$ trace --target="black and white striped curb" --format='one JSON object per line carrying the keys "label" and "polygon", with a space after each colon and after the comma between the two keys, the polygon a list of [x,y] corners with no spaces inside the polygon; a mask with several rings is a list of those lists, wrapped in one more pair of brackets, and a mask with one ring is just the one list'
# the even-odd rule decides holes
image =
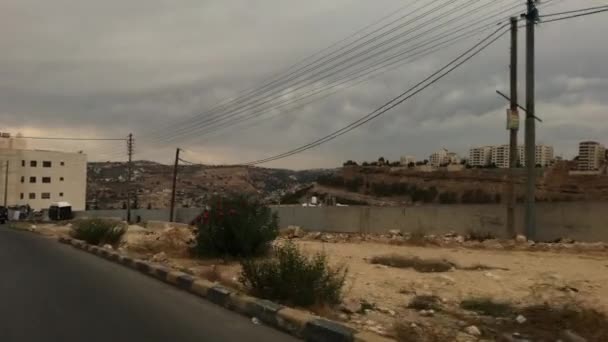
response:
{"label": "black and white striped curb", "polygon": [[360,332],[337,322],[318,317],[304,311],[291,308],[266,300],[255,298],[204,279],[194,277],[186,273],[175,271],[163,266],[143,260],[135,259],[120,254],[115,251],[91,245],[79,240],[63,237],[59,237],[58,241],[99,256],[143,273],[208,300],[216,304],[250,317],[255,317],[265,324],[272,326],[308,341],[321,342],[387,342],[391,340],[369,332]]}

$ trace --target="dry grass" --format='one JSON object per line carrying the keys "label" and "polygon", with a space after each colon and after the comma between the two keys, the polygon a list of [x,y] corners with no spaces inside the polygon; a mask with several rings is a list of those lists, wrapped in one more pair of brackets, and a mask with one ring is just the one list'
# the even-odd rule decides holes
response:
{"label": "dry grass", "polygon": [[474,230],[468,230],[464,240],[471,241],[475,241],[482,242],[486,240],[489,240],[496,239],[496,236],[490,232],[486,231]]}
{"label": "dry grass", "polygon": [[417,295],[412,299],[408,305],[408,308],[419,310],[429,310],[431,309],[437,311],[441,309],[440,305],[440,301],[439,297],[432,295]]}
{"label": "dry grass", "polygon": [[489,298],[469,298],[461,301],[460,306],[463,309],[485,315],[496,317],[504,317],[512,315],[514,311],[513,307],[509,303],[496,302]]}
{"label": "dry grass", "polygon": [[404,322],[395,322],[394,328],[396,340],[400,342],[437,342],[454,341],[455,337],[454,334],[440,331],[431,326],[412,325],[412,323]]}
{"label": "dry grass", "polygon": [[190,254],[190,250],[189,246],[193,241],[194,235],[188,228],[170,228],[162,231],[147,235],[141,235],[138,239],[127,244],[127,249],[133,252],[144,254],[155,254],[163,251],[167,256],[178,257],[188,257]]}
{"label": "dry grass", "polygon": [[412,245],[419,246],[426,246],[428,242],[426,236],[425,232],[422,230],[417,230],[410,233],[408,240],[407,238],[407,243]]}
{"label": "dry grass", "polygon": [[383,255],[381,256],[376,256],[371,258],[370,262],[373,264],[379,264],[391,267],[400,268],[411,268],[421,273],[442,272],[446,272],[452,269],[455,265],[452,263],[445,260],[437,259],[422,259],[418,257],[414,257],[395,255]]}
{"label": "dry grass", "polygon": [[514,321],[504,322],[500,324],[497,323],[484,330],[490,333],[491,337],[495,339],[504,334],[508,334],[517,331],[535,341],[547,341],[568,340],[564,338],[564,333],[568,331],[572,332],[590,342],[597,342],[608,341],[608,319],[606,314],[571,303],[571,304],[556,306],[551,306],[547,304],[530,306],[518,310],[517,313],[523,315],[526,319],[525,324],[520,324]]}

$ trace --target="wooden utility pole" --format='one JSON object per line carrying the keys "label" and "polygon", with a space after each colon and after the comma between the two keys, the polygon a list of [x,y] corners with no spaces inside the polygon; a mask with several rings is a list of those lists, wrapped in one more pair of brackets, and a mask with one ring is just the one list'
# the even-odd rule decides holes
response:
{"label": "wooden utility pole", "polygon": [[7,160],[6,163],[5,177],[4,188],[4,207],[7,208],[7,204],[8,188],[9,170],[9,160]]}
{"label": "wooden utility pole", "polygon": [[174,218],[175,201],[176,193],[176,185],[178,170],[179,158],[180,148],[177,148],[176,150],[174,167],[173,174],[172,193],[171,197],[170,210],[170,215],[169,222],[173,222]]}
{"label": "wooden utility pole", "polygon": [[133,146],[134,148],[133,141],[133,136],[131,132],[128,136],[127,143],[128,160],[127,169],[128,167],[127,176],[127,201],[126,205],[127,215],[127,222],[130,223],[131,221],[131,207],[132,175],[132,164]]}
{"label": "wooden utility pole", "polygon": [[525,220],[525,232],[528,239],[535,239],[535,225],[536,221],[535,208],[536,166],[535,152],[536,148],[535,135],[535,72],[534,68],[535,56],[535,45],[534,28],[535,24],[538,19],[538,11],[533,0],[527,0],[526,27],[526,109],[525,132],[525,160],[527,172],[526,193]]}
{"label": "wooden utility pole", "polygon": [[511,17],[511,40],[510,63],[510,106],[507,119],[507,128],[510,132],[509,147],[509,180],[507,186],[507,234],[509,238],[515,237],[515,206],[516,202],[515,185],[515,170],[518,166],[518,147],[517,140],[519,125],[519,118],[517,98],[517,33],[518,19],[515,17]]}

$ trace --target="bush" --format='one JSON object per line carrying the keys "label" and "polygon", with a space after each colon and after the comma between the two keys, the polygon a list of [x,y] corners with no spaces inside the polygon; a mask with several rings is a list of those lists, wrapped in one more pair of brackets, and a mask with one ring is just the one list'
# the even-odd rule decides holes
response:
{"label": "bush", "polygon": [[244,195],[236,195],[225,198],[216,198],[211,201],[211,208],[209,212],[209,216],[198,225],[196,253],[202,256],[223,256],[246,257],[264,254],[272,242],[278,235],[278,216],[258,200]]}
{"label": "bush", "polygon": [[489,298],[470,298],[462,301],[461,300],[460,307],[466,310],[475,312],[479,314],[491,316],[496,317],[507,317],[513,314],[514,308],[510,304],[501,302],[496,302]]}
{"label": "bush", "polygon": [[346,268],[342,267],[333,268],[329,266],[326,254],[318,253],[310,257],[305,256],[293,243],[289,242],[283,245],[275,247],[274,256],[268,259],[258,260],[245,260],[241,261],[242,269],[239,281],[255,295],[264,298],[279,301],[290,305],[303,306],[330,304],[338,304],[341,300],[342,290],[347,272]]}
{"label": "bush", "polygon": [[97,245],[107,244],[116,245],[121,239],[124,234],[127,230],[127,225],[120,221],[97,218],[87,219],[78,220],[73,223],[70,235],[76,239],[83,240],[90,244]]}
{"label": "bush", "polygon": [[398,268],[412,268],[417,271],[422,273],[443,272],[450,271],[455,265],[445,260],[435,259],[422,259],[416,256],[404,256],[392,254],[387,255],[375,256],[371,258],[370,263],[383,265]]}

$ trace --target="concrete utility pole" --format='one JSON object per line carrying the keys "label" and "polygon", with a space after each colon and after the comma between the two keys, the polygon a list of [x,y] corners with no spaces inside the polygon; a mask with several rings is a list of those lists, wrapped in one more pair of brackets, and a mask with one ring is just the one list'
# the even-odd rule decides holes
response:
{"label": "concrete utility pole", "polygon": [[512,16],[510,20],[511,28],[511,40],[510,63],[510,107],[508,113],[507,124],[507,128],[510,132],[510,136],[509,163],[510,167],[509,174],[509,181],[507,185],[507,233],[508,237],[515,237],[515,221],[514,216],[516,200],[515,189],[515,170],[518,165],[518,147],[517,140],[519,125],[519,118],[517,98],[517,39],[518,19]]}
{"label": "concrete utility pole", "polygon": [[525,231],[528,239],[535,239],[535,222],[536,224],[535,205],[536,170],[535,149],[536,145],[535,138],[535,73],[534,69],[535,51],[534,25],[538,19],[538,11],[533,0],[527,0],[526,27],[526,110],[525,133],[525,159],[527,172],[526,193],[525,222]]}
{"label": "concrete utility pole", "polygon": [[128,167],[127,182],[127,201],[126,205],[127,215],[127,222],[130,223],[131,221],[131,199],[132,183],[131,185],[132,179],[132,162],[133,146],[134,148],[133,141],[133,137],[132,133],[129,133],[127,141],[128,162],[127,167]]}
{"label": "concrete utility pole", "polygon": [[171,197],[170,210],[170,215],[169,222],[173,222],[174,218],[175,201],[176,193],[176,185],[178,169],[179,158],[180,148],[177,148],[176,150],[174,167],[173,174],[172,193]]}
{"label": "concrete utility pole", "polygon": [[9,170],[9,160],[7,160],[6,163],[5,177],[4,188],[4,206],[6,209],[7,205],[8,188]]}

